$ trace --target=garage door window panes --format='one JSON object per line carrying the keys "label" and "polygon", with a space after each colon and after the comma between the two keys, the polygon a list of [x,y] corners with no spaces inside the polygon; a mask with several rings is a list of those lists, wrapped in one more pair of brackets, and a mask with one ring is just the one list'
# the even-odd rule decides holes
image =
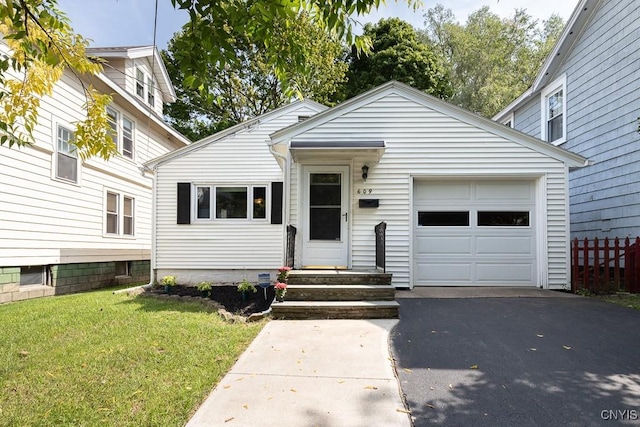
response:
{"label": "garage door window panes", "polygon": [[525,211],[478,211],[478,226],[487,226],[510,227],[528,227],[530,224],[530,217],[529,212]]}
{"label": "garage door window panes", "polygon": [[418,211],[418,226],[445,226],[443,227],[459,226],[464,227],[469,226],[469,211],[434,211],[430,212],[424,211]]}

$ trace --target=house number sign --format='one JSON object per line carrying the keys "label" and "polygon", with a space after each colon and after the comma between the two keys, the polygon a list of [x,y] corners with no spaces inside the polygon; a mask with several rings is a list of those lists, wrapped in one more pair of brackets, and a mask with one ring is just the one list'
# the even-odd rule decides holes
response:
{"label": "house number sign", "polygon": [[365,195],[372,194],[373,190],[374,189],[368,188],[358,188],[357,190],[357,194],[361,195]]}

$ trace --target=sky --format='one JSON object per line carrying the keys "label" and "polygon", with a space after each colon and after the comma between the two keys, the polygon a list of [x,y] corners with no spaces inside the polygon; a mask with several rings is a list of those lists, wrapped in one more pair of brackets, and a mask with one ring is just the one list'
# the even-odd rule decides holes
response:
{"label": "sky", "polygon": [[[91,40],[93,47],[147,45],[154,45],[154,32],[155,0],[58,0],[58,6],[71,20],[72,26],[76,32]],[[397,3],[391,0],[387,5],[367,16],[356,18],[360,23],[375,22],[382,18],[398,17],[410,23],[417,28],[424,28],[423,16],[427,9],[439,3],[452,10],[456,19],[460,22],[465,22],[468,15],[485,5],[489,6],[491,11],[503,17],[513,16],[515,9],[526,9],[529,14],[540,21],[546,20],[554,13],[559,14],[566,22],[579,0],[423,0],[423,8],[414,11],[401,2]],[[186,12],[173,9],[170,0],[158,0],[158,17],[155,44],[161,49],[165,49],[168,42],[188,19]]]}

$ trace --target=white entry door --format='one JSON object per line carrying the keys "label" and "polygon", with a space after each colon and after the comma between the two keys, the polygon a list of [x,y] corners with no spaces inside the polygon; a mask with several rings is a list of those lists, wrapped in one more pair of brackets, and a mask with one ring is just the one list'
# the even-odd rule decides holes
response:
{"label": "white entry door", "polygon": [[304,268],[344,268],[348,267],[349,219],[349,166],[304,166],[303,171],[303,193],[301,217],[303,224],[303,239],[302,262]]}

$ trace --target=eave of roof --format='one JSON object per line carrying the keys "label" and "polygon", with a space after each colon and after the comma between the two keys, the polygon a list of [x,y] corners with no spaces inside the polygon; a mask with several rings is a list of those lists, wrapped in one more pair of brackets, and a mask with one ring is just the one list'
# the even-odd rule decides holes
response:
{"label": "eave of roof", "polygon": [[165,98],[165,102],[175,102],[176,98],[176,93],[163,61],[156,47],[152,46],[127,46],[123,47],[92,47],[86,49],[87,54],[107,59],[110,58],[123,58],[132,59],[148,57],[153,58],[154,76],[158,82]]}
{"label": "eave of roof", "polygon": [[566,24],[562,33],[551,52],[547,57],[545,61],[533,82],[532,86],[497,114],[493,116],[493,120],[500,121],[504,120],[510,113],[524,103],[531,97],[537,95],[554,76],[556,72],[570,52],[572,51],[573,47],[583,32],[593,13],[602,0],[580,0]]}
{"label": "eave of roof", "polygon": [[158,157],[147,162],[145,166],[150,168],[154,168],[175,158],[180,157],[230,136],[242,131],[249,129],[255,125],[283,114],[304,104],[320,112],[329,108],[309,99],[304,99],[293,102],[261,115],[238,124],[192,143],[190,145]]}
{"label": "eave of roof", "polygon": [[332,108],[318,114],[302,122],[276,132],[271,135],[272,144],[290,144],[291,140],[296,136],[349,112],[391,93],[399,94],[428,107],[466,123],[494,134],[519,143],[525,146],[564,162],[573,167],[585,166],[587,161],[584,157],[538,139],[489,119],[480,116],[404,84],[396,81],[389,82],[344,102]]}

